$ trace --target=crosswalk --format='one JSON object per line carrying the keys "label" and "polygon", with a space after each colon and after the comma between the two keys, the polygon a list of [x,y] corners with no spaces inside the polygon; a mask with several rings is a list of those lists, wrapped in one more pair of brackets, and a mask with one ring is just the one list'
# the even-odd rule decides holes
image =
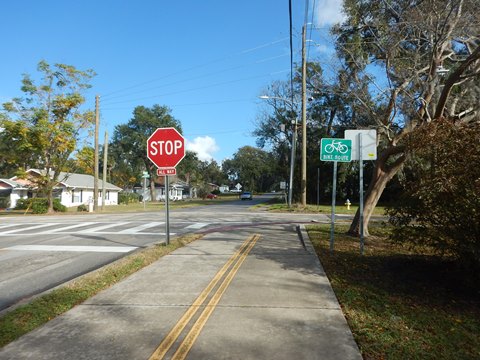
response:
{"label": "crosswalk", "polygon": [[[165,222],[142,222],[134,221],[112,222],[93,222],[62,223],[55,222],[41,223],[27,223],[5,224],[0,224],[0,237],[11,236],[28,236],[72,234],[83,234],[122,235],[164,235],[165,227]],[[176,223],[175,226],[178,227],[178,231],[185,232],[198,230],[209,225],[209,223]],[[176,230],[171,224],[171,231]],[[172,231],[171,235],[175,235]]]}
{"label": "crosswalk", "polygon": [[137,249],[139,247],[129,246],[83,246],[53,245],[15,245],[2,250],[25,251],[37,251],[60,252],[97,252],[120,253],[125,253],[130,252]]}

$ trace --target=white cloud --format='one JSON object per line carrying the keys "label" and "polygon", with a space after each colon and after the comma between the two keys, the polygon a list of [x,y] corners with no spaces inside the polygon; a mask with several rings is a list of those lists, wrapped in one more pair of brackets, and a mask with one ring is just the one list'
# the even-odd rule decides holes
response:
{"label": "white cloud", "polygon": [[317,0],[317,4],[315,10],[315,21],[317,26],[327,26],[335,24],[343,21],[345,17],[343,13],[343,9],[342,5],[344,0]]}
{"label": "white cloud", "polygon": [[186,149],[197,153],[198,158],[202,161],[211,161],[213,158],[213,154],[219,150],[219,148],[214,138],[212,138],[209,136],[205,136],[201,137],[196,137],[192,143],[187,138],[186,143]]}

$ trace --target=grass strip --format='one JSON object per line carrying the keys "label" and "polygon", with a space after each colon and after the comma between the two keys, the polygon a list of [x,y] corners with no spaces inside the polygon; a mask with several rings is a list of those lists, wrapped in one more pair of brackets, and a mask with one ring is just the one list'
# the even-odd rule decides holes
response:
{"label": "grass strip", "polygon": [[173,239],[169,245],[156,245],[134,253],[72,281],[65,285],[34,299],[30,303],[23,305],[0,317],[0,347],[4,346],[25,334],[66,312],[101,291],[113,285],[175,250],[203,236],[199,234],[190,234]]}
{"label": "grass strip", "polygon": [[393,244],[387,240],[388,228],[379,226],[370,228],[371,236],[366,240],[364,257],[359,254],[359,239],[346,235],[347,226],[335,226],[335,249],[333,255],[329,251],[329,225],[313,225],[308,227],[309,235],[339,301],[364,359],[480,359],[480,294],[470,274],[465,273],[454,261],[437,257],[426,249],[414,252],[401,245]]}
{"label": "grass strip", "polygon": [[[308,213],[318,213],[331,214],[331,204],[309,205],[303,206],[300,204],[296,203],[289,207],[283,202],[277,202],[275,203],[267,203],[267,211],[276,212]],[[340,203],[336,205],[335,213],[340,214],[348,214],[354,216],[359,206],[355,205],[351,205],[350,208]],[[385,207],[381,206],[377,206],[374,210],[373,215],[378,215],[382,216],[385,215]],[[265,203],[261,205],[265,208]]]}

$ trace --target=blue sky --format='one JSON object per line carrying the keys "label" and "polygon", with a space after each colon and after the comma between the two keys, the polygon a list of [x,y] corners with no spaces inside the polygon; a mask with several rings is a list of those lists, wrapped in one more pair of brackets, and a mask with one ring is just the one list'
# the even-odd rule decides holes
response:
{"label": "blue sky", "polygon": [[[0,103],[21,95],[20,82],[22,73],[36,74],[36,64],[43,59],[50,63],[65,63],[83,70],[92,68],[97,74],[87,95],[87,104],[93,109],[95,94],[100,95],[101,119],[100,138],[102,143],[105,130],[112,134],[115,126],[129,121],[136,106],[167,105],[172,111],[172,115],[181,121],[188,148],[197,152],[202,160],[214,159],[219,162],[230,157],[241,147],[247,145],[255,146],[255,139],[251,134],[255,127],[255,119],[265,105],[258,97],[273,80],[288,80],[290,66],[288,0],[199,1],[191,0],[179,1],[143,0],[129,1],[109,0],[97,1],[24,0],[2,2],[2,20],[0,24],[3,51],[0,60]],[[309,52],[311,57],[326,58],[332,55],[327,36],[327,27],[342,18],[339,11],[341,0],[310,0],[309,20],[321,29],[309,31],[309,37],[316,43]],[[300,61],[301,28],[305,15],[305,0],[293,0],[294,61]]]}

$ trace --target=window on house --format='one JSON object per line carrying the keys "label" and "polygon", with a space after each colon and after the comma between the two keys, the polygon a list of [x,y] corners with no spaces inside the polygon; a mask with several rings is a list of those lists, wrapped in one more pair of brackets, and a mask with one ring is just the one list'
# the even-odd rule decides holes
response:
{"label": "window on house", "polygon": [[72,203],[80,203],[81,201],[81,190],[80,192],[73,190],[72,191]]}
{"label": "window on house", "polygon": [[62,189],[54,189],[52,194],[54,199],[61,199],[62,195]]}

